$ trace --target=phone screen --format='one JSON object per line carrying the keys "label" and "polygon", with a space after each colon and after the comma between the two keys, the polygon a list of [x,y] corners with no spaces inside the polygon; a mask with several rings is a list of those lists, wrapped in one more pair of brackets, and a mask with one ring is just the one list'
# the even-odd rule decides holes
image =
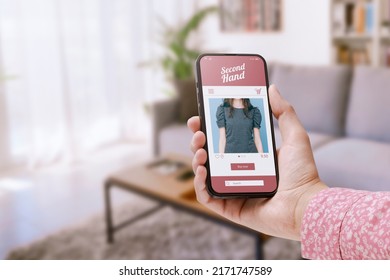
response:
{"label": "phone screen", "polygon": [[208,172],[207,180],[209,192],[216,196],[238,196],[242,195],[255,196],[271,196],[276,192],[278,181],[277,167],[271,113],[268,98],[268,82],[266,64],[265,60],[258,55],[216,54],[207,54],[199,57],[197,61],[197,77],[199,112],[201,117],[203,131],[206,135],[206,149],[208,153],[208,161],[206,165]]}

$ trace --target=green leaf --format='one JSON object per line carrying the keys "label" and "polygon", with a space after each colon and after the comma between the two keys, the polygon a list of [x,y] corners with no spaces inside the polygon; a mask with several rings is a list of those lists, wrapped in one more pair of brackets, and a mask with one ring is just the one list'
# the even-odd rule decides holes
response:
{"label": "green leaf", "polygon": [[184,45],[186,40],[191,32],[197,29],[198,28],[200,24],[208,14],[218,11],[218,7],[214,6],[212,6],[200,10],[191,17],[190,19],[178,33],[178,41]]}
{"label": "green leaf", "polygon": [[188,48],[187,45],[187,40],[190,34],[196,30],[204,19],[209,15],[219,10],[217,6],[210,6],[197,11],[185,24],[175,27],[169,26],[162,18],[156,18],[164,31],[160,33],[162,35],[159,41],[165,48],[165,53],[163,57],[158,60],[158,62],[165,73],[168,79],[176,78],[177,79],[186,79],[193,76],[193,64],[195,60],[199,55],[200,51]]}

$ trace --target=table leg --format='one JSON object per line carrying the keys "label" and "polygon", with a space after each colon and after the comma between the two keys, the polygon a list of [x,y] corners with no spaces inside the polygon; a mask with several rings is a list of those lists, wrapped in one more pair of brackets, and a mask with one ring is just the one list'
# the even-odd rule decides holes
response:
{"label": "table leg", "polygon": [[261,235],[259,234],[255,234],[255,249],[256,247],[255,255],[255,259],[258,260],[262,260],[264,259],[263,244],[263,240]]}
{"label": "table leg", "polygon": [[113,243],[114,239],[113,232],[114,234],[114,231],[112,219],[112,213],[111,200],[110,191],[111,187],[111,183],[110,181],[106,181],[104,185],[105,201],[105,211],[106,225],[107,243]]}
{"label": "table leg", "polygon": [[133,223],[154,213],[164,207],[165,207],[165,203],[160,203],[154,207],[132,218],[117,225],[114,225],[113,220],[113,215],[111,201],[111,194],[110,192],[112,187],[117,186],[109,180],[105,182],[104,186],[105,208],[106,230],[107,239],[107,243],[114,243],[114,235],[115,231],[119,230]]}

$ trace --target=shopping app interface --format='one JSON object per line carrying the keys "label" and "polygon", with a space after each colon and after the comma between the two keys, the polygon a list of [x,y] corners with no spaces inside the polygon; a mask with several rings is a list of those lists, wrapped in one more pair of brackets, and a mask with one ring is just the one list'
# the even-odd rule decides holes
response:
{"label": "shopping app interface", "polygon": [[266,82],[265,68],[263,60],[257,56],[203,56],[200,62],[204,106],[212,188],[217,192],[224,193],[237,193],[270,192],[276,189],[277,182],[274,159]]}

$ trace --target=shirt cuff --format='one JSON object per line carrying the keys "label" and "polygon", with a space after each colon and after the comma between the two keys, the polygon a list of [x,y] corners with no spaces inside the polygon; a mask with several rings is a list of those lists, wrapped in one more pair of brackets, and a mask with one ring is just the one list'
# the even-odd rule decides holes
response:
{"label": "shirt cuff", "polygon": [[302,222],[301,233],[301,243],[302,257],[309,259],[342,259],[340,244],[340,235],[342,223],[347,212],[356,201],[367,194],[367,192],[348,189],[336,188],[329,188],[318,193],[310,202],[305,211]]}

